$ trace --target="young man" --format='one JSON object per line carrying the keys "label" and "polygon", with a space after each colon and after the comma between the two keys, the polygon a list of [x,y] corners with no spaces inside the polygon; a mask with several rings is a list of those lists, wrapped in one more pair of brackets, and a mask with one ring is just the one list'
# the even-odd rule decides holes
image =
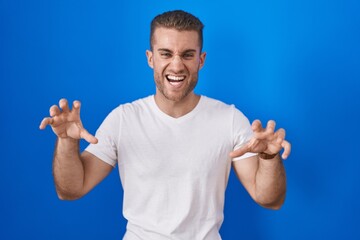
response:
{"label": "young man", "polygon": [[[251,126],[244,115],[234,107],[213,99],[194,94],[194,89],[198,80],[198,72],[204,65],[206,53],[202,51],[202,34],[203,24],[191,14],[181,11],[170,11],[162,14],[154,18],[151,24],[151,50],[145,51],[149,66],[153,68],[156,87],[156,94],[121,106],[113,110],[104,121],[94,137],[85,130],[80,119],[80,102],[75,100],[71,111],[65,99],[60,100],[59,107],[55,105],[50,108],[50,117],[44,118],[40,126],[42,130],[49,124],[58,137],[53,163],[54,177],[59,198],[72,200],[82,197],[108,175],[115,165],[119,165],[120,176],[124,192],[123,213],[128,222],[124,240],[150,239],[221,239],[219,232],[223,219],[224,196],[231,165],[241,182],[255,201],[264,207],[278,209],[284,202],[286,186],[285,171],[279,153],[284,148],[282,158],[287,158],[290,153],[290,145],[285,139],[285,132],[282,128],[274,132],[275,122],[270,120],[264,130],[257,119]],[[79,152],[79,141],[82,138],[91,143],[80,156]]]}

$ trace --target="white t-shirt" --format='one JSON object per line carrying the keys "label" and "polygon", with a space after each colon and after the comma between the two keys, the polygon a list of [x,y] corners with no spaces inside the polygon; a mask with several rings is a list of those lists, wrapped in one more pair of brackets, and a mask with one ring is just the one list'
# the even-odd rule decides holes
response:
{"label": "white t-shirt", "polygon": [[[219,232],[223,219],[224,195],[228,180],[232,159],[228,156],[232,150],[241,146],[251,138],[252,132],[248,119],[232,105],[227,105],[219,101],[203,96],[195,108],[189,113],[179,118],[174,118],[161,111],[156,104],[153,95],[127,104],[121,105],[112,111],[106,118],[96,133],[99,140],[98,144],[88,146],[86,150],[112,166],[118,164],[122,186],[124,191],[123,208],[123,215],[128,220],[127,229],[124,239],[129,240],[160,240],[164,239],[203,240],[216,240],[221,239]],[[241,159],[254,155],[249,153],[233,160]]]}

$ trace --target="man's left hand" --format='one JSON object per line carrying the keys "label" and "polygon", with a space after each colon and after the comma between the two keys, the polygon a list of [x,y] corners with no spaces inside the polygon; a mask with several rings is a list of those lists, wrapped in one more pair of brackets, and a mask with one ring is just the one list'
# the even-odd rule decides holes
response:
{"label": "man's left hand", "polygon": [[282,127],[275,132],[275,127],[276,123],[272,120],[268,121],[266,128],[263,128],[261,123],[259,120],[255,120],[252,124],[252,127],[254,134],[251,140],[240,148],[230,153],[230,157],[235,158],[243,155],[248,152],[257,153],[261,153],[269,155],[275,155],[279,153],[283,148],[284,150],[282,156],[283,159],[287,159],[290,154],[291,150],[291,144],[285,140],[285,131]]}

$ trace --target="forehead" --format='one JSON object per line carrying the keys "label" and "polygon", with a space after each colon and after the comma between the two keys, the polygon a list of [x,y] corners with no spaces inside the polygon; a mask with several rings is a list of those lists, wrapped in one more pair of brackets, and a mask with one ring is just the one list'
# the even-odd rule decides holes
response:
{"label": "forehead", "polygon": [[175,29],[171,29],[167,28],[159,27],[154,32],[152,40],[152,44],[154,49],[163,48],[176,51],[177,50],[182,51],[180,50],[189,49],[200,50],[199,36],[197,32],[193,30],[189,31],[179,31]]}

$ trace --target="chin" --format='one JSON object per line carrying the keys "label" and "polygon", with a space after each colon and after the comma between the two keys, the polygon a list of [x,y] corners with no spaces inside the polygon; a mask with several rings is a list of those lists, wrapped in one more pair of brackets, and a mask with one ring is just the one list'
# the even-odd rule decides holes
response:
{"label": "chin", "polygon": [[165,95],[164,95],[166,99],[167,99],[174,102],[179,102],[186,98],[187,95],[181,94],[182,95],[171,94],[167,94]]}
{"label": "chin", "polygon": [[187,98],[190,92],[168,92],[164,91],[166,92],[161,91],[161,94],[168,100],[175,102],[179,102]]}
{"label": "chin", "polygon": [[183,88],[176,91],[168,89],[165,85],[166,84],[160,84],[157,80],[156,82],[155,80],[158,93],[164,98],[170,101],[176,102],[180,102],[187,98],[191,94],[194,89],[196,85],[197,81],[194,82],[189,85],[183,86]]}

